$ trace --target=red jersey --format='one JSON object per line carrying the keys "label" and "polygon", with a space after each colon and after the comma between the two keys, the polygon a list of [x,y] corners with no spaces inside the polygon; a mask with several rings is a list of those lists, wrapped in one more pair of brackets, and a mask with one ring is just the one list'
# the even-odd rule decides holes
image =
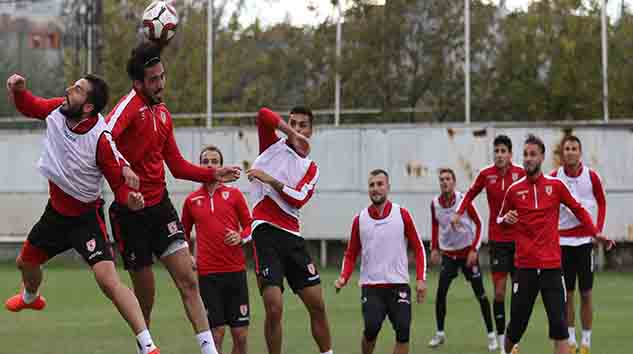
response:
{"label": "red jersey", "polygon": [[[264,221],[286,230],[296,235],[300,234],[300,223],[298,219],[284,211],[274,200],[267,196],[263,200],[256,204],[253,209],[253,219],[257,221]],[[317,165],[312,161],[302,179],[295,186],[285,186],[279,194],[284,202],[297,209],[301,209],[312,197],[315,189],[319,173]],[[278,142],[280,138],[276,132],[277,127],[281,118],[279,115],[268,109],[264,108],[259,111],[257,118],[257,123],[259,142],[259,150],[261,154],[272,145]],[[289,168],[280,164],[279,168]]]}
{"label": "red jersey", "polygon": [[590,236],[596,236],[599,232],[593,223],[589,213],[572,194],[565,184],[559,179],[541,174],[534,180],[525,177],[511,185],[507,192],[497,219],[499,223],[503,222],[503,217],[509,210],[516,210],[518,214],[518,221],[515,225],[516,246],[515,259],[515,266],[519,268],[552,269],[561,267],[561,250],[559,241],[560,237],[558,228],[561,203],[567,207],[590,232]]}
{"label": "red jersey", "polygon": [[132,91],[122,98],[106,118],[106,122],[120,151],[130,164],[134,172],[138,175],[140,182],[140,191],[143,195],[147,207],[158,204],[161,200],[166,191],[164,164],[166,163],[170,171],[175,178],[204,183],[215,182],[215,169],[204,168],[193,164],[184,159],[178,147],[174,136],[172,119],[169,111],[164,103],[152,105],[136,90]]}
{"label": "red jersey", "polygon": [[[117,157],[112,146],[105,135],[101,135],[97,143],[97,164],[114,193],[116,201],[122,204],[126,204],[130,190],[125,183],[122,173],[122,168],[128,164]],[[62,97],[47,99],[35,96],[28,90],[14,92],[14,100],[17,110],[28,117],[45,120],[49,114],[63,104],[64,100]],[[66,216],[77,216],[101,206],[102,201],[98,200],[88,203],[83,202],[66,193],[53,182],[49,181],[49,192],[51,205],[60,214]],[[71,131],[77,134],[82,134],[91,130],[97,123],[99,115],[81,120]]]}
{"label": "red jersey", "polygon": [[245,197],[239,189],[219,184],[211,195],[206,185],[188,195],[184,203],[182,214],[182,221],[185,231],[186,239],[190,238],[191,230],[195,224],[196,230],[197,253],[196,253],[198,274],[203,275],[211,273],[236,272],[245,270],[245,257],[241,245],[229,246],[224,243],[225,236],[229,230],[240,231],[242,238],[242,244],[248,242],[251,236],[251,218]]}
{"label": "red jersey", "polygon": [[[412,218],[410,214],[406,209],[401,207],[400,210],[404,227],[404,236],[407,240],[409,245],[413,250],[416,258],[416,275],[418,280],[426,280],[426,262],[424,248],[416,229]],[[354,270],[356,262],[362,247],[360,233],[360,228],[359,215],[356,215],[353,220],[350,237],[344,257],[341,274],[345,281],[348,281]],[[369,216],[375,220],[381,220],[390,215],[392,208],[392,203],[388,200],[381,215],[378,209],[373,205],[368,208]],[[374,285],[364,285],[368,287],[379,286],[377,287],[393,285],[394,284],[372,284]],[[371,250],[371,251],[380,253],[381,249]],[[386,243],[383,247],[390,247]]]}
{"label": "red jersey", "polygon": [[488,237],[489,241],[506,242],[512,242],[515,238],[513,227],[509,225],[499,225],[496,221],[496,217],[499,213],[503,199],[509,186],[526,175],[523,168],[512,163],[503,175],[499,168],[494,165],[487,166],[481,170],[458,207],[457,214],[462,215],[468,207],[485,187],[489,210]]}

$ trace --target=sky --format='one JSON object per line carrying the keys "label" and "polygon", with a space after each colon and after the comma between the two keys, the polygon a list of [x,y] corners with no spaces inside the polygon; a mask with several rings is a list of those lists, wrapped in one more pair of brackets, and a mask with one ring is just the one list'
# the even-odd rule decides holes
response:
{"label": "sky", "polygon": [[[266,1],[256,0],[247,0],[248,11],[244,15],[244,22],[251,22],[257,17],[261,18],[266,23],[274,23],[283,21],[288,16],[293,24],[316,24],[320,22],[328,16],[334,16],[335,12],[331,4],[331,0],[270,0]],[[506,5],[510,10],[526,8],[530,0],[506,0]],[[610,0],[608,5],[610,15],[617,16],[620,3],[621,0]],[[307,6],[312,5],[317,11],[310,11]],[[499,0],[483,0],[494,3],[499,3]],[[633,5],[633,0],[624,0],[624,2]],[[343,2],[352,3],[348,0]]]}

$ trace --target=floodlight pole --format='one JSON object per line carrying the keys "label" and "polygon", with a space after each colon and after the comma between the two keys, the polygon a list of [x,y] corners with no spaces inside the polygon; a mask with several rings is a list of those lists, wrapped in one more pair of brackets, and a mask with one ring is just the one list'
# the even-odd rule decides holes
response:
{"label": "floodlight pole", "polygon": [[470,84],[470,0],[465,0],[464,11],[465,50],[465,61],[464,65],[465,83],[465,123],[469,125],[471,121],[470,112],[471,99]]}
{"label": "floodlight pole", "polygon": [[337,13],[336,36],[336,64],[335,87],[335,112],[334,116],[335,120],[335,126],[339,126],[340,122],[340,102],[341,80],[340,73],[341,57],[342,23],[341,25],[343,15],[342,10],[341,2],[342,0],[338,0],[336,5],[338,14]]}
{"label": "floodlight pole", "polygon": [[607,31],[608,27],[607,18],[606,11],[607,13],[607,0],[602,0],[601,13],[601,33],[602,55],[602,71],[603,93],[602,102],[603,100],[603,116],[604,122],[609,122],[608,89],[608,46]]}
{"label": "floodlight pole", "polygon": [[206,94],[207,98],[207,104],[206,127],[208,129],[212,128],[213,124],[213,87],[212,89],[213,81],[213,0],[207,0],[207,17],[208,15],[207,24],[207,71],[206,75],[207,85],[207,90]]}

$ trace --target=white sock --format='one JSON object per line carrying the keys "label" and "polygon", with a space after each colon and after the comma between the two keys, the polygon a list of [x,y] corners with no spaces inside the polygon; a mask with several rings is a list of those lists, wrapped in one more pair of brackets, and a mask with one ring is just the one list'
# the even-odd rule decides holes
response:
{"label": "white sock", "polygon": [[445,337],[445,332],[443,331],[437,331],[437,332],[436,334],[441,337]]}
{"label": "white sock", "polygon": [[505,354],[505,335],[503,334],[499,335],[498,336],[498,340],[500,348],[500,350],[501,354]]}
{"label": "white sock", "polygon": [[487,336],[491,339],[496,338],[496,334],[493,332],[489,332]]}
{"label": "white sock", "polygon": [[333,350],[329,350],[329,351],[321,353],[322,354],[334,354]]}
{"label": "white sock", "polygon": [[142,349],[142,353],[145,354],[149,354],[149,353],[157,348],[154,343],[151,337],[150,332],[146,329],[136,335],[137,340],[140,345]]}
{"label": "white sock", "polygon": [[37,299],[38,295],[38,293],[32,293],[30,292],[26,289],[24,289],[22,294],[22,298],[25,303],[28,304],[32,303],[33,302]]}
{"label": "white sock", "polygon": [[570,343],[575,344],[576,342],[576,336],[575,327],[568,327],[569,336],[568,341]]}
{"label": "white sock", "polygon": [[218,354],[214,342],[211,331],[207,330],[196,335],[196,337],[199,343],[201,349],[201,353],[204,354]]}
{"label": "white sock", "polygon": [[588,347],[590,347],[591,341],[591,330],[582,330],[582,345]]}

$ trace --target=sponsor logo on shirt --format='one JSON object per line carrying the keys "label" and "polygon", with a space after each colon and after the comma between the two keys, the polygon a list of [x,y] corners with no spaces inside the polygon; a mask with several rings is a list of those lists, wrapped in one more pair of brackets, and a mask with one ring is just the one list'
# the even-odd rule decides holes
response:
{"label": "sponsor logo on shirt", "polygon": [[86,242],[86,248],[88,251],[89,252],[93,252],[95,250],[96,246],[96,241],[94,238]]}
{"label": "sponsor logo on shirt", "polygon": [[495,175],[489,175],[491,176],[487,176],[487,178],[490,184],[495,184],[497,181],[497,176]]}
{"label": "sponsor logo on shirt", "polygon": [[516,192],[517,196],[521,197],[522,200],[525,200],[526,198],[526,196],[529,191],[527,190],[521,190]]}

